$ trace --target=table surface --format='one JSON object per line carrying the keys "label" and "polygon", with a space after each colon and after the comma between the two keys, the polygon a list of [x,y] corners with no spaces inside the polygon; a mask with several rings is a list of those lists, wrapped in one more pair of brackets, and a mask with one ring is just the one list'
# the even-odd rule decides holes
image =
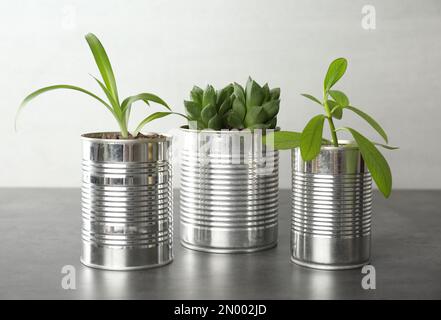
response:
{"label": "table surface", "polygon": [[[364,290],[360,284],[364,275],[360,269],[341,271],[323,271],[305,268],[291,263],[289,258],[290,194],[289,190],[280,190],[280,204],[279,243],[276,248],[252,254],[208,254],[185,249],[179,243],[178,223],[175,223],[174,246],[174,262],[161,268],[126,272],[97,270],[80,265],[80,191],[76,189],[0,189],[0,298],[9,299],[269,299],[441,299],[441,191],[395,191],[389,200],[385,200],[376,192],[373,210],[373,232],[372,263],[376,272],[376,290]],[[69,264],[75,267],[76,290],[66,290],[62,288],[62,267]],[[178,221],[178,198],[175,202],[175,222]]]}

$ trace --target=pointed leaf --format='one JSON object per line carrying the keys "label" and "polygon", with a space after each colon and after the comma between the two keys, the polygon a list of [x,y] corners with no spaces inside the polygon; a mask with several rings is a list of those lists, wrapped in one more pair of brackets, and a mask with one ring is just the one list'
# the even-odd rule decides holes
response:
{"label": "pointed leaf", "polygon": [[223,125],[222,118],[220,115],[216,114],[215,115],[215,116],[211,118],[208,122],[208,128],[215,130],[218,130],[222,129]]}
{"label": "pointed leaf", "polygon": [[345,127],[344,129],[349,131],[351,133],[359,148],[363,158],[370,172],[372,177],[381,193],[387,198],[389,197],[391,192],[392,186],[392,177],[391,173],[390,168],[386,160],[383,156],[374,145],[374,144],[365,137],[355,130],[351,128]]}
{"label": "pointed leaf", "polygon": [[301,152],[302,157],[304,161],[308,161],[314,159],[319,153],[321,149],[322,141],[323,127],[325,116],[321,114],[312,118],[307,124],[304,129],[302,133],[300,146]]}
{"label": "pointed leaf", "polygon": [[255,106],[250,108],[246,114],[244,122],[246,128],[249,128],[253,126],[253,125],[260,124],[264,123],[266,118],[266,114],[264,110],[261,106]]}
{"label": "pointed leaf", "polygon": [[315,102],[320,105],[322,105],[322,102],[321,104],[320,100],[313,96],[308,94],[301,94],[302,96],[307,98]]}
{"label": "pointed leaf", "polygon": [[207,126],[209,121],[209,120],[217,114],[217,111],[214,105],[210,104],[209,104],[201,110],[201,119]]}
{"label": "pointed leaf", "polygon": [[111,93],[116,102],[119,104],[118,94],[117,89],[116,83],[114,75],[110,61],[104,48],[98,38],[94,34],[90,33],[85,36],[85,37],[91,50],[101,75],[105,84],[107,88]]}
{"label": "pointed leaf", "polygon": [[205,90],[203,94],[202,106],[203,108],[207,106],[208,105],[212,105],[214,108],[216,104],[216,93],[214,88],[210,85],[208,85]]}
{"label": "pointed leaf", "polygon": [[157,103],[165,107],[169,110],[171,110],[169,106],[168,106],[166,102],[156,95],[149,93],[142,93],[132,96],[130,96],[123,101],[121,105],[122,111],[124,112],[135,102],[141,100],[149,104],[149,101]]}
{"label": "pointed leaf", "polygon": [[327,92],[344,74],[346,70],[347,66],[347,62],[345,58],[339,58],[335,60],[329,65],[329,66],[324,82],[324,91]]}
{"label": "pointed leaf", "polygon": [[259,84],[250,78],[249,77],[247,84],[245,92],[246,102],[246,108],[249,109],[256,106],[260,106],[263,100],[263,91]]}
{"label": "pointed leaf", "polygon": [[190,94],[191,98],[194,102],[198,104],[202,107],[202,101],[204,90],[197,86],[194,86]]}
{"label": "pointed leaf", "polygon": [[278,99],[276,100],[272,100],[265,103],[262,106],[265,111],[267,116],[266,120],[268,121],[275,117],[278,114],[279,110],[280,100]]}
{"label": "pointed leaf", "polygon": [[226,119],[227,125],[228,125],[230,129],[241,129],[244,127],[243,122],[243,118],[239,115],[233,110],[231,110],[227,115]]}
{"label": "pointed leaf", "polygon": [[133,133],[133,136],[137,136],[144,126],[154,120],[173,114],[181,116],[187,119],[188,121],[188,118],[184,115],[180,113],[172,112],[157,112],[150,115],[140,122]]}
{"label": "pointed leaf", "polygon": [[280,88],[274,88],[270,90],[270,93],[271,99],[279,99],[280,97]]}
{"label": "pointed leaf", "polygon": [[385,141],[387,144],[388,142],[388,138],[386,133],[382,128],[377,121],[376,121],[370,116],[364,112],[357,108],[352,106],[348,106],[344,108],[347,109],[348,109],[354,112],[370,124],[379,134]]}
{"label": "pointed leaf", "polygon": [[110,105],[96,95],[82,88],[75,86],[63,84],[59,85],[54,85],[46,87],[41,88],[33,92],[24,98],[18,110],[16,116],[15,121],[16,123],[20,112],[28,102],[40,95],[46,92],[59,89],[67,89],[81,92],[86,94],[92,97],[100,102],[113,114],[116,119],[118,119],[118,118]]}
{"label": "pointed leaf", "polygon": [[238,98],[240,102],[242,102],[243,105],[245,105],[245,92],[243,88],[240,84],[236,83],[233,84],[234,90],[234,94],[237,100]]}
{"label": "pointed leaf", "polygon": [[186,111],[187,114],[190,118],[195,120],[200,118],[201,110],[201,106],[196,103],[197,102],[184,100],[184,104]]}

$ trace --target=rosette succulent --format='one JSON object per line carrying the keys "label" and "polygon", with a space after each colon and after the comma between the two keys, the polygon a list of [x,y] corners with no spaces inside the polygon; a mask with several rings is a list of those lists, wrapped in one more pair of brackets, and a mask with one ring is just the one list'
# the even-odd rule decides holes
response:
{"label": "rosette succulent", "polygon": [[204,90],[197,86],[194,86],[190,94],[190,100],[185,100],[184,103],[189,123],[189,128],[198,130],[207,129],[219,130],[224,129],[242,129],[246,128],[253,129],[259,128],[266,129],[275,129],[277,122],[277,115],[279,111],[280,99],[280,88],[270,89],[267,83],[263,87],[249,77],[245,89],[238,83],[230,84],[220,90],[215,90],[210,84]]}

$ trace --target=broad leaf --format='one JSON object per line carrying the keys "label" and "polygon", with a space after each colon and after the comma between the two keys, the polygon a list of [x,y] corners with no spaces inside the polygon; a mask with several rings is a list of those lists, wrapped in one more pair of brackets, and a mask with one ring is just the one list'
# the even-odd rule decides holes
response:
{"label": "broad leaf", "polygon": [[117,88],[115,79],[111,64],[109,59],[104,48],[98,38],[94,34],[90,33],[85,36],[85,37],[91,50],[102,77],[107,88],[111,93],[116,102],[119,103]]}
{"label": "broad leaf", "polygon": [[347,66],[347,62],[345,58],[339,58],[335,60],[334,60],[329,66],[327,73],[324,80],[324,91],[327,92],[344,74],[346,70]]}
{"label": "broad leaf", "polygon": [[354,112],[361,117],[371,125],[380,135],[385,141],[387,144],[388,142],[388,138],[386,133],[382,128],[377,121],[376,121],[370,116],[364,112],[357,108],[352,106],[348,106],[344,108],[347,109],[348,109]]}
{"label": "broad leaf", "polygon": [[235,82],[233,86],[234,88],[234,93],[235,97],[241,101],[244,106],[245,104],[245,92],[243,88],[240,84],[236,83]]}
{"label": "broad leaf", "polygon": [[341,119],[342,119],[343,114],[343,110],[335,101],[331,100],[327,100],[327,103],[329,108],[331,112],[332,117],[340,120]]}
{"label": "broad leaf", "polygon": [[270,90],[270,93],[271,99],[279,99],[280,97],[280,88],[274,88]]}
{"label": "broad leaf", "polygon": [[223,125],[222,118],[219,114],[216,114],[215,116],[211,118],[208,122],[208,128],[215,130],[219,130],[222,129]]}
{"label": "broad leaf", "polygon": [[259,84],[250,78],[249,78],[247,83],[245,92],[246,102],[246,107],[248,110],[253,107],[258,106],[260,106],[263,100],[263,91]]}
{"label": "broad leaf", "polygon": [[300,148],[302,157],[304,161],[308,161],[314,159],[319,153],[321,148],[322,142],[323,127],[325,116],[321,114],[314,117],[308,122],[303,131],[301,137]]}
{"label": "broad leaf", "polygon": [[319,104],[319,105],[323,105],[322,104],[320,101],[320,100],[313,96],[308,94],[301,94],[302,96],[307,98]]}
{"label": "broad leaf", "polygon": [[217,114],[217,111],[214,105],[213,104],[209,104],[202,109],[201,114],[201,120],[206,124],[208,124],[209,120]]}
{"label": "broad leaf", "polygon": [[246,108],[245,106],[240,99],[236,97],[233,102],[232,107],[233,110],[240,119],[242,123],[243,122],[246,112]]}
{"label": "broad leaf", "polygon": [[202,99],[204,91],[200,87],[196,86],[195,85],[191,91],[190,95],[192,100],[196,103],[202,106]]}
{"label": "broad leaf", "polygon": [[190,101],[184,100],[184,105],[188,116],[193,119],[199,119],[201,111],[201,108],[199,104],[193,101]]}
{"label": "broad leaf", "polygon": [[216,93],[214,88],[210,85],[208,85],[205,90],[203,94],[202,106],[203,108],[207,106],[207,105],[211,105],[214,107],[216,104]]}
{"label": "broad leaf", "polygon": [[241,129],[244,127],[243,122],[243,117],[237,114],[237,112],[233,109],[227,114],[226,121],[230,128],[235,129]]}
{"label": "broad leaf", "polygon": [[263,137],[265,143],[271,147],[276,150],[283,150],[292,149],[300,146],[301,137],[302,133],[298,132],[282,131],[275,131],[277,132],[272,132]]}
{"label": "broad leaf", "polygon": [[261,106],[255,106],[248,109],[248,110],[245,117],[244,123],[247,128],[257,124],[261,124],[265,122],[266,118],[266,114],[264,110]]}
{"label": "broad leaf", "polygon": [[272,100],[265,103],[262,106],[267,116],[267,120],[274,118],[278,113],[279,112],[280,100],[278,99],[276,100]]}
{"label": "broad leaf", "polygon": [[370,172],[372,177],[381,193],[387,198],[389,197],[391,192],[392,186],[392,177],[391,173],[390,168],[386,160],[383,156],[374,145],[374,144],[365,137],[355,130],[351,128],[346,127],[342,128],[350,132],[354,138],[359,148],[363,158]]}
{"label": "broad leaf", "polygon": [[342,107],[345,107],[349,105],[349,100],[347,96],[341,91],[335,90],[330,90],[329,93],[331,96],[336,102],[336,103]]}

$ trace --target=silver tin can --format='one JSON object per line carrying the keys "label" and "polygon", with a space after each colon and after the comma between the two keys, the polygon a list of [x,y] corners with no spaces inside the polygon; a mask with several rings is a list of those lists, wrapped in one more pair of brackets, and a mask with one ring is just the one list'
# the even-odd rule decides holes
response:
{"label": "silver tin can", "polygon": [[370,259],[371,235],[372,180],[358,148],[346,140],[341,147],[324,146],[318,156],[314,160],[306,162],[302,160],[299,147],[292,151],[292,205],[291,260],[297,264],[313,268],[333,270],[356,268],[368,263]]}
{"label": "silver tin can", "polygon": [[171,155],[171,138],[163,136],[149,138],[124,140],[116,139],[101,139],[101,132],[82,135],[83,149],[82,172],[82,247],[81,262],[87,266],[112,270],[132,270],[160,266],[171,262],[173,258],[172,251],[172,180]]}
{"label": "silver tin can", "polygon": [[278,230],[278,152],[267,148],[262,142],[262,131],[258,130],[252,132],[248,130],[234,131],[199,131],[182,129],[183,141],[181,145],[180,234],[182,245],[188,248],[202,251],[220,253],[236,253],[257,251],[273,247],[277,244]]}

